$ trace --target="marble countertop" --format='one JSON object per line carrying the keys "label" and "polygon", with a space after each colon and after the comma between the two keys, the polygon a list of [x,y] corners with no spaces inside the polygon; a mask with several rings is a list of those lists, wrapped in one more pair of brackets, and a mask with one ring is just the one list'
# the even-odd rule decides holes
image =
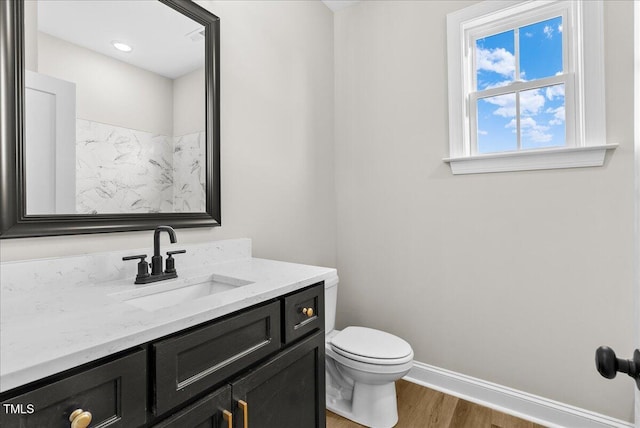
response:
{"label": "marble countertop", "polygon": [[[176,261],[180,278],[142,286],[134,286],[135,264],[123,265],[121,261],[122,255],[135,254],[137,250],[69,258],[3,263],[0,269],[1,279],[0,338],[0,393],[42,378],[147,342],[296,290],[323,280],[338,280],[335,269],[254,258],[250,256],[250,240],[228,240],[202,245],[186,246],[187,254],[191,253],[193,258],[181,270],[180,259]],[[118,297],[118,293],[209,274],[251,282],[247,285],[152,311],[142,309],[125,302]],[[89,264],[93,277],[89,277],[80,266]],[[95,271],[103,273],[107,280],[100,282]]]}

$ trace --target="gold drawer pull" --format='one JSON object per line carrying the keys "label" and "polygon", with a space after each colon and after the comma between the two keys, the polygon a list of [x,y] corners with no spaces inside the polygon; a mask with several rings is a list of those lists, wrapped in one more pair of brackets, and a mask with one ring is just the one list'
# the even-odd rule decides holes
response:
{"label": "gold drawer pull", "polygon": [[90,412],[80,409],[76,409],[70,414],[69,419],[71,423],[71,428],[86,428],[90,423],[92,419],[92,416]]}
{"label": "gold drawer pull", "polygon": [[233,428],[233,418],[232,413],[227,410],[223,410],[223,417],[226,422],[227,422],[228,428]]}
{"label": "gold drawer pull", "polygon": [[238,404],[240,408],[243,412],[243,418],[244,428],[248,428],[248,403],[242,400],[238,400]]}
{"label": "gold drawer pull", "polygon": [[308,318],[312,317],[314,313],[313,308],[303,308],[302,311],[302,313],[306,315]]}

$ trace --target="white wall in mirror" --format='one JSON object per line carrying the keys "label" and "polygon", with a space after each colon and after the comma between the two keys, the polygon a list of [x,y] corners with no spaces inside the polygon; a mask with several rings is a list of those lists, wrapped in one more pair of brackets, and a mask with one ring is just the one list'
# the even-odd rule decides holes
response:
{"label": "white wall in mirror", "polygon": [[164,135],[173,135],[173,80],[157,74],[85,48],[39,31],[38,36],[38,67],[37,72],[77,84],[77,118]]}

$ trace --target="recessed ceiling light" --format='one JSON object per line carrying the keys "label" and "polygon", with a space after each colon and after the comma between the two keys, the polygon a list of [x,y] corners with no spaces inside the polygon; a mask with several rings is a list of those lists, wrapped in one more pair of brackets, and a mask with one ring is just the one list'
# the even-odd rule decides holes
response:
{"label": "recessed ceiling light", "polygon": [[112,41],[111,44],[117,49],[123,52],[130,52],[134,49],[131,46],[125,43],[118,41]]}

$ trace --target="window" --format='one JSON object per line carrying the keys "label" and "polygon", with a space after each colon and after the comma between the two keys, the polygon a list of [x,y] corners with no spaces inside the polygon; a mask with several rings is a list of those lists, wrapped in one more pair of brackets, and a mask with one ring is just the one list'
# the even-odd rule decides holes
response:
{"label": "window", "polygon": [[602,2],[554,1],[487,1],[448,15],[449,117],[450,158],[446,159],[454,174],[467,173],[592,166],[603,165],[606,150],[616,145],[605,145],[604,72],[602,25]]}

